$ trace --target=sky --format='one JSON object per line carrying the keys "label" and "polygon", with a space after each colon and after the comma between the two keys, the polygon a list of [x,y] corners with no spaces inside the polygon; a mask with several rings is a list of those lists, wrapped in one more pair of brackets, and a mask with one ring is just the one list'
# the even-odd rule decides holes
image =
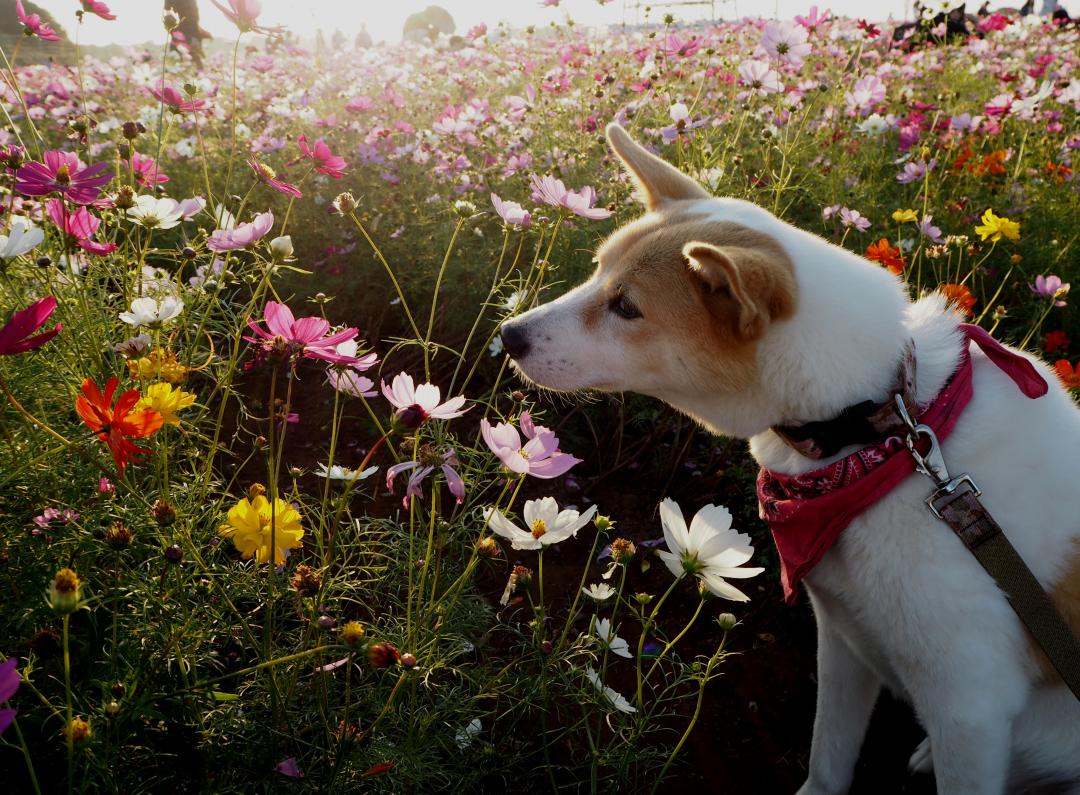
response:
{"label": "sky", "polygon": [[[351,39],[364,25],[376,40],[398,41],[405,18],[431,4],[431,0],[264,0],[260,23],[285,26],[304,39],[313,38],[320,28],[328,34],[339,29]],[[600,26],[626,22],[633,23],[638,19],[637,0],[615,0],[601,7],[596,0],[563,0],[558,8],[541,8],[539,0],[433,0],[452,14],[460,33],[483,21],[491,28],[502,19],[519,28],[530,24],[543,26],[570,16],[581,25]],[[904,17],[909,0],[728,0],[718,0],[714,3],[718,18],[757,15],[789,19],[808,10],[815,3],[842,15],[884,19],[889,16]],[[134,44],[163,38],[160,17],[163,4],[157,0],[104,0],[119,19],[110,23],[87,14],[79,39],[86,44]],[[237,31],[209,0],[199,0],[201,25],[219,39],[232,40]],[[74,35],[76,0],[33,0],[37,5],[46,8],[71,35]],[[663,1],[653,2],[653,20],[669,10],[684,21],[709,15],[708,6],[685,6],[662,9]]]}

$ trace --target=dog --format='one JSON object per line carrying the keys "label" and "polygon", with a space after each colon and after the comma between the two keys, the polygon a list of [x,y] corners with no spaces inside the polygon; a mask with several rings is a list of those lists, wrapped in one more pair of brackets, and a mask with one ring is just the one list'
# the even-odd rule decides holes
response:
{"label": "dog", "polygon": [[[640,146],[618,125],[610,125],[606,138],[634,182],[646,213],[617,230],[598,249],[592,278],[561,297],[508,320],[499,328],[504,347],[521,377],[554,391],[634,391],[663,400],[714,433],[747,439],[757,464],[774,473],[803,474],[859,449],[847,447],[825,460],[811,460],[783,440],[776,427],[827,420],[860,401],[888,402],[908,346],[915,342],[914,402],[930,404],[957,369],[967,342],[960,330],[960,318],[937,292],[912,302],[903,282],[889,272],[746,201],[714,197],[694,180]],[[991,795],[1048,781],[1080,789],[1080,705],[1040,655],[1001,590],[953,532],[926,509],[931,481],[914,474],[855,518],[804,580],[818,626],[818,694],[808,777],[800,793],[819,795],[847,792],[874,704],[883,686],[909,701],[928,736],[911,757],[911,769],[934,773],[939,794]],[[971,346],[973,395],[941,449],[952,473],[969,473],[983,489],[983,502],[1076,632],[1080,625],[1080,524],[1072,498],[1080,478],[1080,411],[1045,363],[1019,352],[1049,384],[1048,394],[1031,400],[975,346]]]}

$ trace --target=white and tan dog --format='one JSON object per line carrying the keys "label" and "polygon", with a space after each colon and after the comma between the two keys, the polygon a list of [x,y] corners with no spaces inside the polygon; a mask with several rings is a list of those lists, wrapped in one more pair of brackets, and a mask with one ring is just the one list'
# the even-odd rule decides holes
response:
{"label": "white and tan dog", "polygon": [[[957,367],[963,344],[956,317],[936,294],[911,303],[903,283],[886,271],[745,201],[712,197],[698,184],[635,143],[621,128],[611,125],[607,138],[637,184],[646,215],[616,231],[597,251],[598,268],[585,284],[504,324],[501,336],[520,373],[537,384],[556,390],[635,391],[659,398],[694,418],[714,433],[746,438],[759,465],[788,475],[809,471],[851,452],[851,447],[822,462],[802,457],[770,429],[775,426],[829,419],[860,400],[887,401],[909,339],[917,351],[917,401],[929,404]],[[912,758],[913,769],[933,770],[939,793],[992,795],[1035,782],[1080,782],[1080,705],[1044,663],[1000,589],[950,529],[931,514],[923,502],[932,484],[916,474],[856,518],[805,580],[818,624],[818,698],[806,793],[846,793],[874,703],[883,685],[910,701],[929,736]],[[974,395],[942,449],[951,471],[971,473],[984,492],[983,501],[1075,629],[1080,627],[1080,519],[1074,498],[1080,479],[1080,412],[1045,364],[1035,364],[1050,385],[1049,395],[1031,401],[973,345]]]}

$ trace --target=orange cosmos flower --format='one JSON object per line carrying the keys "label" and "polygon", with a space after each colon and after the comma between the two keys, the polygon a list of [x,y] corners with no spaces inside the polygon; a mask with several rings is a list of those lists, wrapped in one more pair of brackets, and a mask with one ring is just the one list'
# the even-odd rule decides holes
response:
{"label": "orange cosmos flower", "polygon": [[972,316],[972,310],[977,300],[967,287],[962,284],[939,284],[936,289],[944,295],[948,302],[960,310],[967,317]]}
{"label": "orange cosmos flower", "polygon": [[1064,358],[1055,362],[1054,368],[1058,376],[1065,387],[1071,390],[1080,389],[1080,370]]}
{"label": "orange cosmos flower", "polygon": [[906,264],[900,249],[892,247],[886,238],[881,238],[878,242],[871,244],[866,250],[865,256],[872,261],[882,264],[895,274],[901,274]]}
{"label": "orange cosmos flower", "polygon": [[162,416],[157,411],[135,408],[142,396],[136,388],[121,393],[114,407],[113,398],[119,383],[117,377],[109,378],[104,395],[92,378],[86,378],[81,387],[82,394],[76,398],[75,407],[79,415],[101,441],[108,445],[121,476],[128,461],[134,459],[137,455],[149,453],[149,449],[140,447],[131,442],[128,437],[139,438],[150,436],[164,425]]}

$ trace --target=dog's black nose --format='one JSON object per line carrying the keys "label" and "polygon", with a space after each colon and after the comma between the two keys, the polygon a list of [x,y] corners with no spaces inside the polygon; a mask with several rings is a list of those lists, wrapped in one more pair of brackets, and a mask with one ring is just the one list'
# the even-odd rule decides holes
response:
{"label": "dog's black nose", "polygon": [[500,336],[503,343],[504,350],[514,359],[520,359],[528,353],[530,347],[528,338],[523,328],[512,323],[504,323],[500,329]]}

